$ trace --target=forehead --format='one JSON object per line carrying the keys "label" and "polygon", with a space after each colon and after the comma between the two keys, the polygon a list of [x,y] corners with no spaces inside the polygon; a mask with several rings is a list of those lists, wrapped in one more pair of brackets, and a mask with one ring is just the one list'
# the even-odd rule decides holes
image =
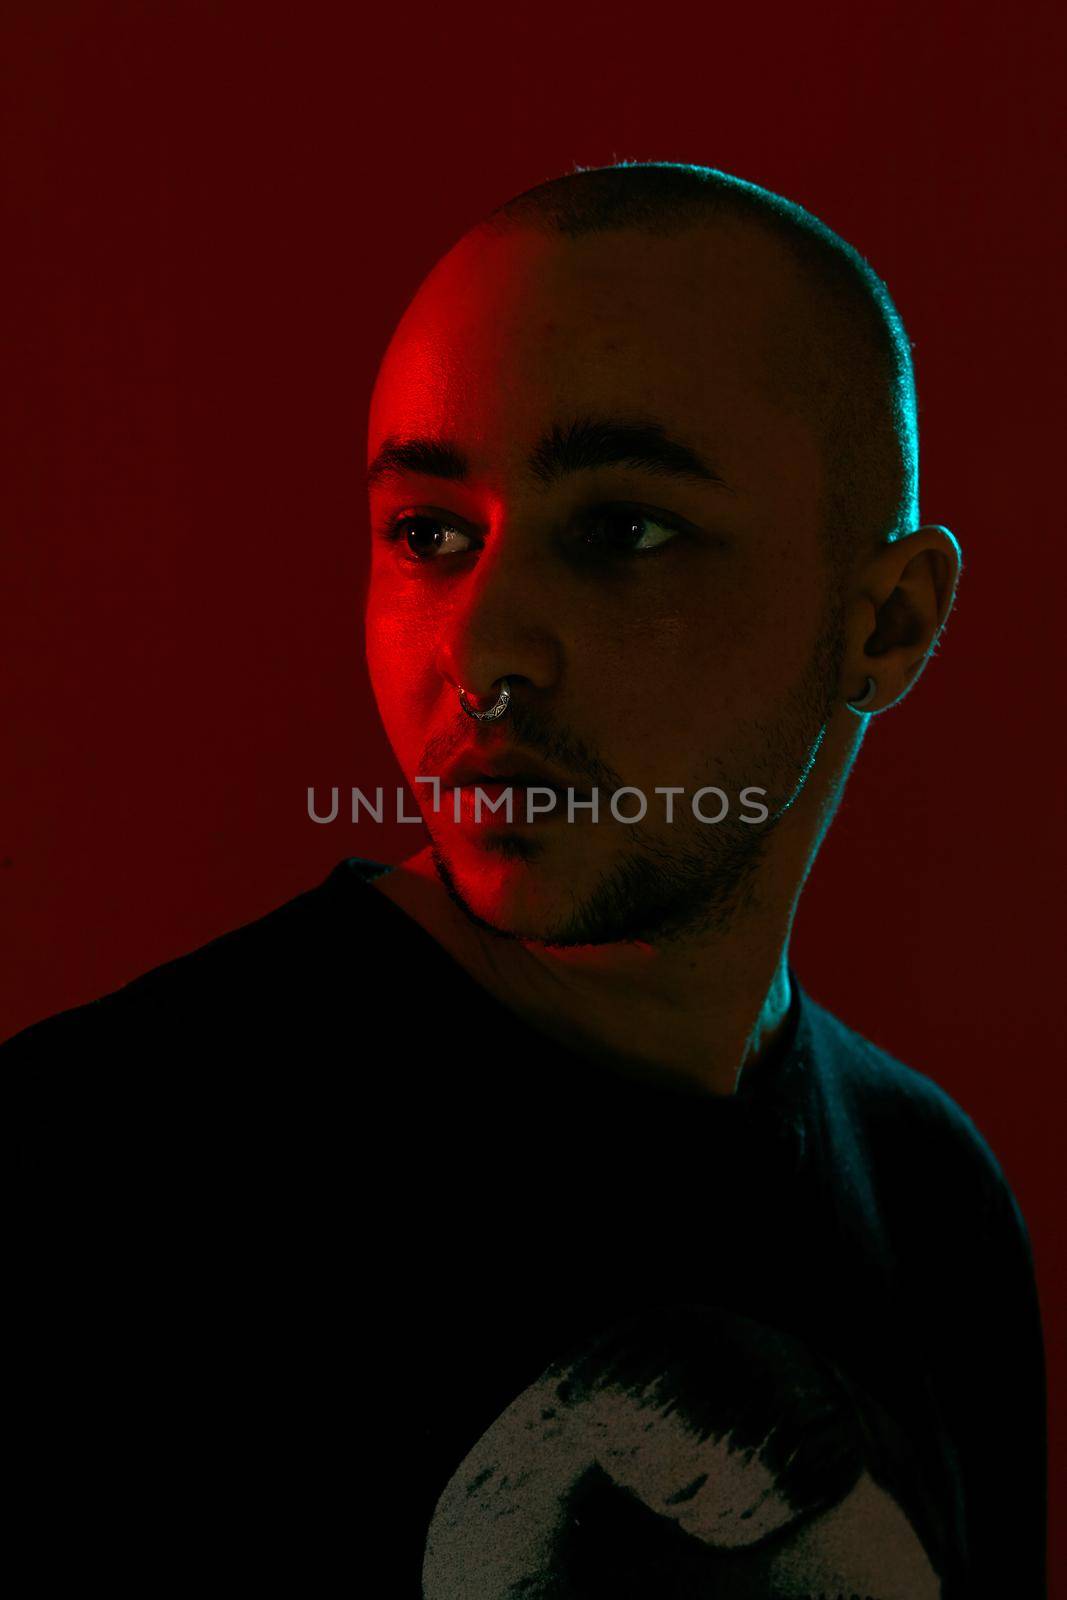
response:
{"label": "forehead", "polygon": [[522,454],[545,425],[580,414],[651,415],[716,456],[732,455],[736,461],[780,449],[805,434],[775,393],[775,361],[784,329],[797,314],[797,274],[780,242],[749,225],[722,223],[663,238],[626,229],[569,240],[524,229],[499,236],[477,231],[462,240],[431,272],[402,319],[383,360],[371,403],[369,449],[372,455],[385,437],[398,435],[455,437],[497,461]]}

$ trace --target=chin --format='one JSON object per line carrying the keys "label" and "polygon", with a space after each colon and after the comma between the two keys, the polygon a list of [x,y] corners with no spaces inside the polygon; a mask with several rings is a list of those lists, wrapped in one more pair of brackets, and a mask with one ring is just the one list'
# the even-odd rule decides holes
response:
{"label": "chin", "polygon": [[575,904],[575,871],[550,841],[514,829],[474,842],[464,839],[450,839],[443,845],[435,842],[434,857],[437,872],[449,895],[471,919],[501,936],[550,942],[555,930],[565,927]]}

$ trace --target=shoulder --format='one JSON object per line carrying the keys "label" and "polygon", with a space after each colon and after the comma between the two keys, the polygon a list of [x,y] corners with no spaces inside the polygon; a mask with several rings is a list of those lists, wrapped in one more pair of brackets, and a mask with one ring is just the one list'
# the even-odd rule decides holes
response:
{"label": "shoulder", "polygon": [[373,916],[379,897],[361,892],[370,878],[387,868],[382,864],[355,857],[340,861],[324,880],[265,913],[139,975],[109,993],[29,1025],[0,1046],[0,1056],[9,1067],[99,1041],[187,1036],[228,1017],[247,1026],[257,1017],[314,999],[365,939],[367,919]]}
{"label": "shoulder", "polygon": [[[339,1149],[352,1097],[351,1065],[361,1051],[359,1019],[368,1009],[367,995],[353,980],[353,951],[369,944],[368,929],[381,897],[362,891],[344,862],[323,883],[195,950],[144,973],[120,989],[32,1025],[0,1047],[0,1093],[25,1189],[41,1227],[66,1226],[79,1205],[95,1216],[103,1207],[119,1232],[137,1224],[122,1209],[137,1192],[146,1216],[157,1216],[172,1192],[203,1206],[211,1196],[223,1214],[235,1174],[277,1185],[276,1151],[286,1144],[285,1181],[319,1181],[315,1157],[327,1168]],[[338,1025],[354,1021],[343,1046]]]}
{"label": "shoulder", "polygon": [[956,1210],[978,1228],[983,1223],[1005,1225],[1027,1242],[1025,1224],[998,1157],[970,1114],[928,1072],[907,1064],[804,995],[806,1035],[823,1119],[834,1137],[846,1138],[859,1150],[875,1184],[881,1191],[907,1192],[910,1205],[918,1211],[923,1196],[930,1198],[930,1219]]}

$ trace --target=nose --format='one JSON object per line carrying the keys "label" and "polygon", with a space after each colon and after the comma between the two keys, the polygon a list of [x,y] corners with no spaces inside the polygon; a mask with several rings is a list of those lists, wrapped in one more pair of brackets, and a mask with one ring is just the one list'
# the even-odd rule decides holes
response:
{"label": "nose", "polygon": [[550,690],[559,680],[561,661],[559,639],[551,623],[551,596],[538,580],[538,562],[527,554],[504,549],[508,541],[498,536],[493,549],[484,550],[464,592],[443,622],[436,649],[436,669],[457,693],[461,688],[476,709],[485,710],[496,702],[505,677],[514,692],[518,684],[539,692]]}

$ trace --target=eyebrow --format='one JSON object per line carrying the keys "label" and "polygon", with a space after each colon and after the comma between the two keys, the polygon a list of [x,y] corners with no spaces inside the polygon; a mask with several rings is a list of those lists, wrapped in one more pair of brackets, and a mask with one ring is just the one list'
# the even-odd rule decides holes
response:
{"label": "eyebrow", "polygon": [[[660,476],[711,483],[728,488],[722,476],[689,445],[668,435],[663,425],[653,420],[584,417],[563,426],[556,424],[537,442],[527,461],[532,477],[547,486],[570,474],[605,466],[620,465]],[[392,476],[419,474],[457,482],[470,481],[470,462],[457,443],[440,437],[390,437],[384,441],[367,471],[369,488]]]}
{"label": "eyebrow", "polygon": [[369,487],[388,478],[408,474],[416,474],[464,482],[469,476],[469,462],[457,446],[447,441],[430,438],[405,438],[389,437],[381,446],[368,470],[367,479]]}

